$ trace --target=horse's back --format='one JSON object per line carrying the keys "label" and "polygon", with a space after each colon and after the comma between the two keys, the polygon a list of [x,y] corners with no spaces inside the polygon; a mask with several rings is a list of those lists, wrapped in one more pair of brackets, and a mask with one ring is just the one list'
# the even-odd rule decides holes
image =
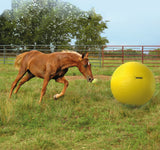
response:
{"label": "horse's back", "polygon": [[24,59],[28,59],[28,61],[32,59],[34,59],[38,57],[40,56],[38,55],[45,55],[45,54],[41,52],[36,50],[31,50],[33,51],[29,51],[27,55],[26,53],[26,58]]}
{"label": "horse's back", "polygon": [[37,63],[41,64],[52,63],[50,64],[59,63],[59,61],[65,57],[66,57],[65,54],[66,53],[58,52],[57,52],[46,54],[36,50],[31,50],[33,51],[28,52],[25,57],[24,59],[25,59],[24,61],[28,62],[30,65],[31,61],[33,63],[39,64]]}
{"label": "horse's back", "polygon": [[29,51],[28,54],[31,55],[38,55],[36,54],[40,55],[38,54],[43,54],[43,53],[37,50],[31,50],[33,51]]}

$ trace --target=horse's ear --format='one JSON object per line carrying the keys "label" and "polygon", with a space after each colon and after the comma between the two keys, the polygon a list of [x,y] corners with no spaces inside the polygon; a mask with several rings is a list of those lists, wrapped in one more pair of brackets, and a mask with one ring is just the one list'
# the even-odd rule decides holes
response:
{"label": "horse's ear", "polygon": [[83,52],[82,57],[79,58],[79,59],[81,62],[84,58],[88,58],[88,53],[84,54]]}
{"label": "horse's ear", "polygon": [[85,57],[88,58],[88,53],[86,53]]}
{"label": "horse's ear", "polygon": [[82,56],[82,60],[84,58],[88,58],[88,53],[84,54],[83,52]]}
{"label": "horse's ear", "polygon": [[85,55],[83,52],[82,56],[82,60],[85,56]]}

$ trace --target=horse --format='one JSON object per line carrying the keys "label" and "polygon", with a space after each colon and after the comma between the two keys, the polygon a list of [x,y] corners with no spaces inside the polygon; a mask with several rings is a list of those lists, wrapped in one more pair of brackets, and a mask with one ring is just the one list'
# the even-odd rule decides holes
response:
{"label": "horse", "polygon": [[[32,51],[22,53],[17,56],[15,62],[15,66],[19,71],[19,72],[16,78],[12,84],[9,96],[10,99],[12,94],[12,93],[15,88],[16,88],[14,92],[16,94],[21,86],[26,82],[35,77],[38,77],[44,79],[40,97],[39,102],[40,104],[42,101],[42,99],[45,94],[48,83],[51,79],[53,79],[57,82],[65,84],[62,90],[59,94],[54,94],[54,99],[57,99],[64,95],[69,83],[65,78],[64,76],[67,72],[70,67],[77,67],[79,70],[87,80],[88,82],[92,82],[94,78],[93,77],[91,68],[91,64],[89,62],[88,53],[84,54],[81,54],[77,52],[73,51],[67,51],[57,52],[46,54],[36,50],[32,50]],[[18,83],[18,87],[16,87]]]}

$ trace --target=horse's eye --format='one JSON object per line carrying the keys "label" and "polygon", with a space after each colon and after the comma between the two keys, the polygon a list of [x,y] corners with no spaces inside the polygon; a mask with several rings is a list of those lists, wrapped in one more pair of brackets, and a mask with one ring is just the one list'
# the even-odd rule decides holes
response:
{"label": "horse's eye", "polygon": [[87,64],[83,66],[85,67],[86,69],[88,65],[89,64]]}

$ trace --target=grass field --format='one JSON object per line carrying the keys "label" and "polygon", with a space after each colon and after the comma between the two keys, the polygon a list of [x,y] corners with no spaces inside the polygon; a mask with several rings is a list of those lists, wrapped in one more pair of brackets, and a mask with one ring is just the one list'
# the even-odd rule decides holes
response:
{"label": "grass field", "polygon": [[[141,107],[132,107],[118,103],[112,95],[110,88],[110,81],[105,80],[101,80],[96,84],[87,83],[87,80],[71,80],[65,96],[58,100],[57,101],[53,100],[53,95],[61,91],[63,85],[51,80],[48,86],[46,94],[43,99],[43,103],[39,106],[38,102],[43,80],[36,78],[28,82],[22,87],[17,95],[13,95],[9,101],[8,97],[11,85],[17,74],[17,72],[13,67],[13,65],[0,65],[0,150],[52,150],[50,149],[58,150],[145,150],[159,150],[160,146],[160,118],[159,120],[160,112],[160,91],[159,93],[160,84],[157,80],[155,94],[150,102]],[[110,75],[112,74],[115,68],[93,68],[93,74]],[[67,75],[80,75],[77,69],[72,68]],[[159,68],[151,68],[156,76],[160,73]]]}

